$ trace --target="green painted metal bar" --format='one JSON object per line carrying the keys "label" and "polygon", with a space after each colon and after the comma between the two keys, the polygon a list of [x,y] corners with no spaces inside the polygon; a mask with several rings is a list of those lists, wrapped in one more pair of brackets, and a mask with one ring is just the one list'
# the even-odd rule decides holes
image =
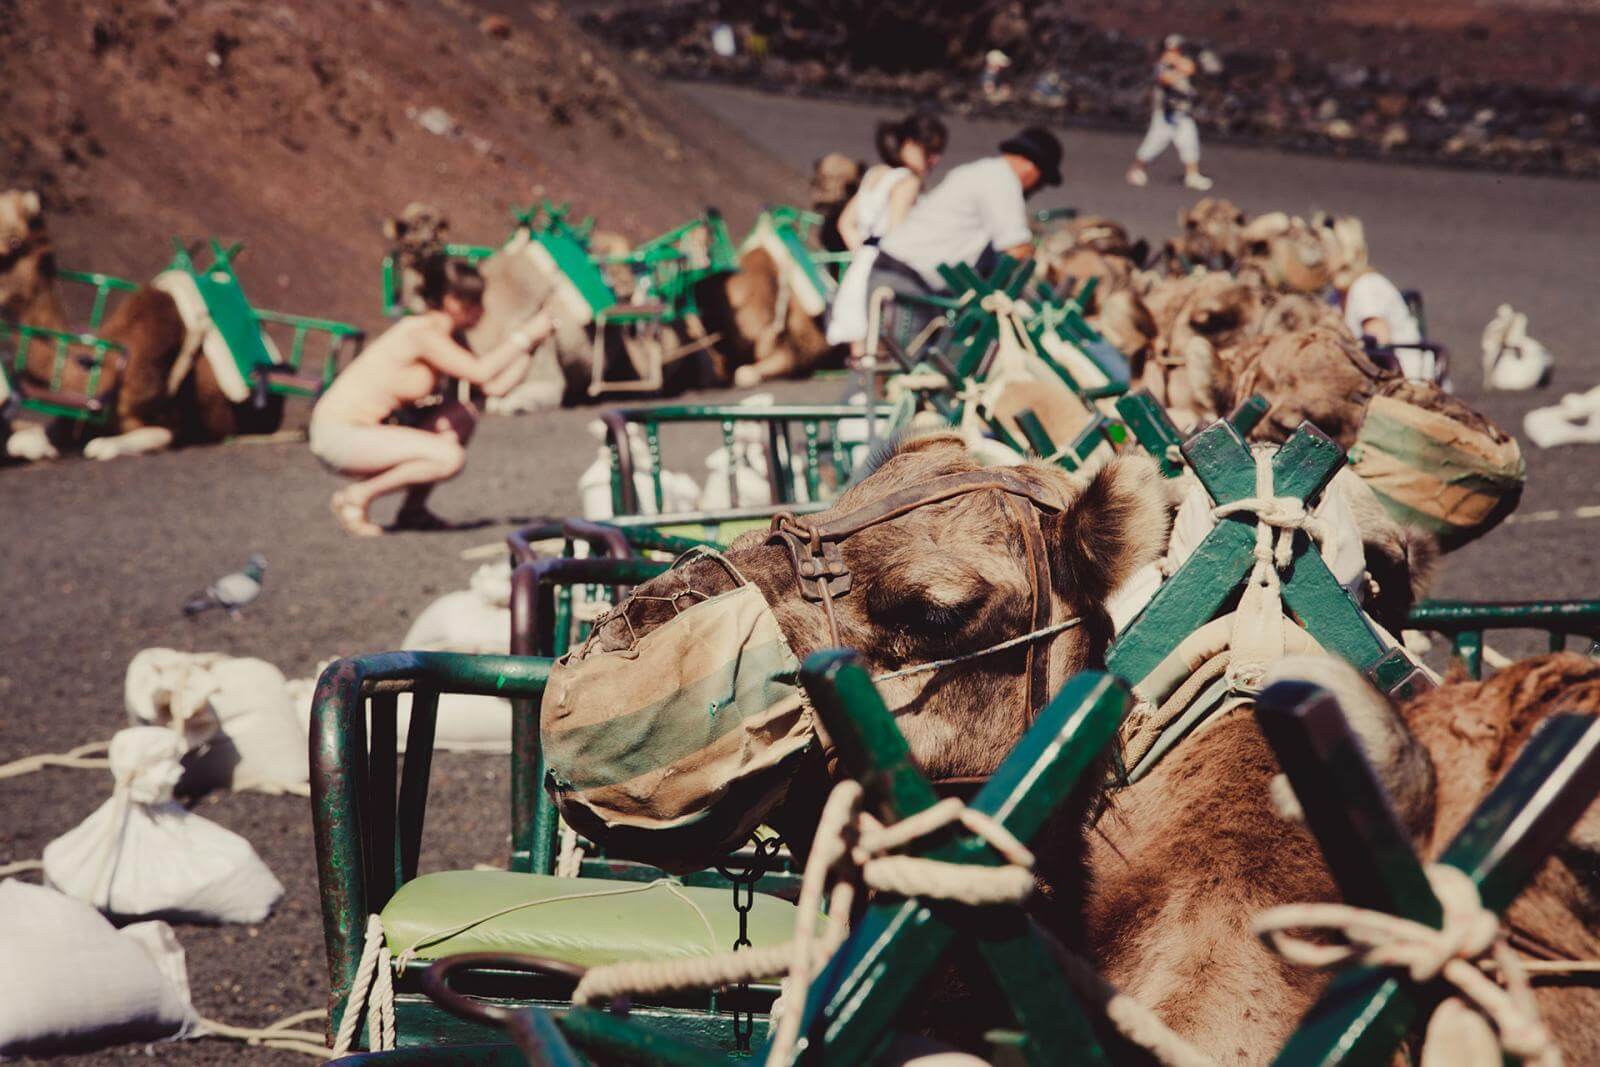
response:
{"label": "green painted metal bar", "polygon": [[[892,1022],[957,935],[948,915],[915,900],[875,903],[814,986],[807,1004],[801,1055],[812,1048],[828,1062],[865,1062],[886,1041]],[[1025,842],[1039,830],[1114,735],[1128,704],[1126,691],[1107,675],[1085,672],[1068,682],[974,800],[973,807],[994,817]],[[857,655],[843,652],[820,652],[808,657],[800,678],[847,766],[867,790],[879,815],[890,822],[935,804],[936,792],[914,765],[906,745]],[[990,970],[1009,987],[1016,984],[1000,972],[1029,975],[1050,992],[1047,1012],[1031,995],[1027,997],[1029,1023],[1045,1030],[1031,1035],[1027,1056],[1035,1064],[1057,1062],[1062,1048],[1072,1048],[1085,1063],[1103,1062],[1093,1031],[1057,970],[1043,966],[1036,947],[1021,949],[1008,937],[978,943]],[[993,854],[973,839],[949,834],[935,838],[923,854],[944,861],[993,864]]]}
{"label": "green painted metal bar", "polygon": [[1337,699],[1320,687],[1300,682],[1282,682],[1267,687],[1256,700],[1256,719],[1290,782],[1346,903],[1399,915],[1435,926],[1442,921],[1442,911],[1419,865],[1409,839],[1355,737]]}
{"label": "green painted metal bar", "polygon": [[1147,390],[1141,389],[1137,392],[1119,397],[1115,402],[1118,413],[1144,449],[1156,459],[1166,477],[1175,477],[1182,473],[1184,464],[1181,453],[1183,438],[1164,409]]}
{"label": "green painted metal bar", "polygon": [[407,746],[401,773],[397,818],[399,842],[398,883],[403,885],[417,875],[436,732],[439,692],[431,688],[420,688],[413,692],[411,711],[407,733]]}
{"label": "green painted metal bar", "polygon": [[[1500,913],[1507,908],[1600,792],[1600,721],[1591,716],[1557,715],[1542,723],[1504,776],[1484,799],[1439,859],[1471,876],[1485,906]],[[1358,967],[1336,976],[1274,1061],[1282,1067],[1353,1065],[1376,1067],[1389,1064],[1399,1042],[1420,1023],[1437,1000],[1438,989],[1417,989],[1386,971]]]}
{"label": "green painted metal bar", "polygon": [[1266,399],[1258,394],[1253,394],[1242,402],[1228,415],[1227,420],[1241,436],[1246,438],[1265,416],[1270,409],[1270,404]]}
{"label": "green painted metal bar", "polygon": [[[1030,407],[1015,414],[1015,420],[1035,455],[1044,458],[1055,456],[1057,448],[1036,413]],[[1076,469],[1076,464],[1071,461],[1070,457],[1063,456],[1058,458],[1068,460],[1063,465],[1069,470]]]}
{"label": "green painted metal bar", "polygon": [[631,1024],[625,1019],[590,1008],[577,1007],[556,1018],[557,1025],[569,1041],[583,1051],[601,1058],[601,1062],[611,1063],[646,1064],[655,1067],[711,1067],[718,1064],[750,1064],[750,1058],[721,1055],[710,1049],[645,1027]]}
{"label": "green painted metal bar", "polygon": [[396,787],[398,694],[390,692],[375,693],[370,700],[369,750],[367,775],[369,795],[365,828],[369,889],[378,898],[388,900],[399,885],[398,876],[401,865],[399,856]]}

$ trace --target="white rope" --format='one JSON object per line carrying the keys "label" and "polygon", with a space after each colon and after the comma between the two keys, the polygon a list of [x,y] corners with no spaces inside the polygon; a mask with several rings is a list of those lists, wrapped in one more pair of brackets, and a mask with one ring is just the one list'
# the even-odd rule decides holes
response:
{"label": "white rope", "polygon": [[109,748],[109,741],[97,741],[78,746],[65,753],[51,753],[28,756],[0,766],[0,780],[32,773],[50,767],[78,769],[99,769],[109,767],[109,759],[91,756],[95,753],[106,752]]}
{"label": "white rope", "polygon": [[202,1016],[198,1019],[204,1032],[196,1036],[208,1036],[241,1041],[252,1046],[299,1052],[326,1060],[331,1056],[322,1033],[293,1029],[297,1024],[326,1017],[326,1009],[310,1009],[286,1017],[261,1028],[239,1027]]}
{"label": "white rope", "polygon": [[24,860],[2,865],[0,865],[0,877],[8,876],[43,869],[42,860]]}
{"label": "white rope", "polygon": [[[1504,939],[1497,915],[1483,906],[1476,886],[1466,873],[1442,863],[1426,867],[1427,878],[1444,911],[1441,929],[1381,912],[1340,904],[1298,904],[1271,908],[1255,917],[1252,928],[1270,947],[1290,963],[1321,969],[1348,964],[1403,968],[1415,984],[1442,978],[1457,990],[1461,998],[1494,1024],[1501,1050],[1539,1067],[1559,1067],[1563,1059],[1538,1011],[1525,965]],[[1311,930],[1338,935],[1346,944],[1322,945],[1291,936],[1289,930]],[[1484,971],[1491,962],[1506,984],[1500,985]]]}
{"label": "white rope", "polygon": [[379,915],[371,915],[368,921],[358,970],[346,1000],[345,1009],[329,1059],[345,1055],[350,1051],[361,1016],[366,1013],[368,1021],[368,1047],[370,1051],[384,1051],[395,1047],[394,999],[392,976],[392,962]]}
{"label": "white rope", "polygon": [[[913,816],[886,827],[860,808],[864,794],[860,784],[848,779],[835,785],[824,808],[802,880],[793,939],[783,944],[704,957],[666,961],[633,961],[589,969],[572,996],[574,1003],[604,1002],[628,995],[683,992],[785,975],[781,1000],[794,1009],[783,1011],[768,1049],[767,1065],[787,1062],[796,1043],[808,989],[816,970],[842,945],[848,932],[848,920],[859,886],[905,896],[952,900],[969,904],[1021,903],[1033,890],[1032,853],[999,822],[950,797]],[[889,853],[934,831],[959,824],[994,848],[1007,863],[996,868],[947,863]],[[829,898],[827,925],[819,935],[816,926],[825,892]]]}

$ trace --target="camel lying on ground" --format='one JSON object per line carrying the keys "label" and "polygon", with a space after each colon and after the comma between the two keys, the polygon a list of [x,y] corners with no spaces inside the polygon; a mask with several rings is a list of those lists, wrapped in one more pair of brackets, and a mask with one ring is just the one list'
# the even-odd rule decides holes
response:
{"label": "camel lying on ground", "polygon": [[1166,274],[1182,277],[1199,268],[1253,275],[1271,288],[1287,292],[1318,293],[1329,283],[1325,246],[1312,225],[1303,219],[1275,211],[1252,219],[1226,199],[1206,197],[1178,213],[1179,234],[1164,244],[1159,258]]}
{"label": "camel lying on ground", "polygon": [[[158,451],[177,443],[206,443],[241,434],[273,433],[282,425],[283,397],[269,394],[261,406],[230,401],[207,358],[194,358],[191,369],[173,382],[174,368],[193,357],[192,338],[172,295],[148,283],[116,304],[97,334],[125,348],[125,361],[109,355],[97,391],[115,390],[114,408],[105,428],[82,444],[84,456],[100,459]],[[19,324],[58,330],[70,329],[57,288],[56,263],[37,194],[15,190],[0,194],[0,246],[8,250],[0,264],[0,315]],[[55,457],[82,433],[81,425],[57,418],[42,431],[16,429],[6,441],[7,453],[14,458],[33,460]],[[36,343],[31,346],[20,386],[50,390],[55,356],[52,345]],[[56,391],[72,394],[87,394],[91,367],[76,359],[68,359]]]}

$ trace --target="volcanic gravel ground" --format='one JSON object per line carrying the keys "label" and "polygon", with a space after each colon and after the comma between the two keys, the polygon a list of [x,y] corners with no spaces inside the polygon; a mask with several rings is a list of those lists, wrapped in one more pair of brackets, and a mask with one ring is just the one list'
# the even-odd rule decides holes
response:
{"label": "volcanic gravel ground", "polygon": [[[241,443],[100,464],[78,460],[0,471],[0,537],[10,550],[0,581],[9,622],[0,629],[0,762],[107,737],[125,722],[120,688],[128,660],[141,648],[158,645],[263,657],[292,677],[310,675],[322,658],[395,647],[416,614],[439,594],[463,587],[476,562],[461,559],[461,550],[501,540],[514,519],[576,511],[578,474],[595,458],[595,442],[583,429],[593,412],[567,411],[483,422],[464,475],[435,494],[440,513],[479,528],[355,542],[340,535],[326,506],[337,483],[298,442]],[[1433,333],[1454,348],[1461,391],[1510,429],[1525,410],[1591,384],[1597,375],[1594,288],[1600,232],[1590,185],[1317,160],[1256,151],[1218,150],[1206,158],[1219,189],[1249,211],[1323,207],[1362,215],[1379,262],[1401,283],[1425,290]],[[239,1024],[259,1024],[325,1001],[325,964],[307,801],[250,794],[206,797],[196,810],[248,838],[289,891],[273,916],[259,928],[180,926],[196,1002],[202,1014]],[[1573,508],[1600,503],[1593,448],[1529,451],[1529,484],[1521,515],[1557,510],[1560,519],[1514,522],[1446,560],[1434,593],[1478,598],[1579,596],[1600,590],[1592,520],[1572,519]],[[506,758],[442,754],[435,761],[423,866],[434,870],[504,860],[508,835]],[[1120,173],[1136,141],[1127,135],[1072,133],[1067,137],[1069,186],[1040,198],[1040,206],[1070,203],[1123,220],[1156,239],[1169,232],[1178,207],[1195,197],[1174,184],[1175,165],[1164,161],[1147,191],[1123,186]],[[834,147],[867,150],[875,111],[697,87],[690,92],[799,168]],[[110,792],[105,772],[52,770],[0,783],[0,862],[29,858],[100,805]],[[1557,353],[1556,387],[1536,393],[1482,396],[1478,388],[1477,335],[1501,299],[1529,311],[1532,331]],[[234,623],[216,612],[188,622],[178,613],[183,597],[238,566],[255,550],[270,558],[264,595]],[[289,1064],[302,1057],[209,1040],[105,1051],[90,1062],[149,1056],[164,1064]],[[997,123],[955,122],[951,162],[987,152],[1003,131]],[[845,383],[823,380],[777,387],[781,399],[838,399]],[[703,477],[700,459],[715,443],[705,434],[691,448],[668,448],[668,464]]]}

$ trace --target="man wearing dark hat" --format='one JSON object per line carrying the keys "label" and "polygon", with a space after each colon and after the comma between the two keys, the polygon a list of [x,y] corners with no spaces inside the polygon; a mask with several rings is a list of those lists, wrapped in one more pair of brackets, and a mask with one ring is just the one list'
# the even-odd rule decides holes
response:
{"label": "man wearing dark hat", "polygon": [[[868,288],[870,293],[885,285],[898,294],[925,295],[944,292],[945,286],[937,267],[951,263],[978,265],[983,258],[1000,252],[1018,259],[1032,257],[1033,245],[1025,199],[1039,188],[1061,184],[1062,145],[1053,133],[1041,126],[1030,126],[999,145],[999,154],[956,167],[930,192],[917,201],[903,220],[882,238]],[[924,308],[902,304],[898,311],[924,323],[933,317]]]}

